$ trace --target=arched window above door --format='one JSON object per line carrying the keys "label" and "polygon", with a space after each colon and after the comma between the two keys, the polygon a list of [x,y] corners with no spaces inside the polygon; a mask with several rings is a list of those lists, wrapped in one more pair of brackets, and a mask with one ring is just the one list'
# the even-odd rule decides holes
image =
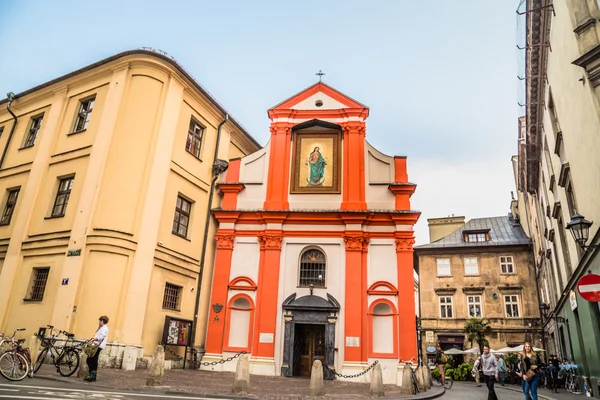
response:
{"label": "arched window above door", "polygon": [[326,269],[326,258],[324,253],[320,249],[314,248],[310,248],[303,251],[300,258],[299,287],[307,287],[312,284],[315,287],[325,287]]}

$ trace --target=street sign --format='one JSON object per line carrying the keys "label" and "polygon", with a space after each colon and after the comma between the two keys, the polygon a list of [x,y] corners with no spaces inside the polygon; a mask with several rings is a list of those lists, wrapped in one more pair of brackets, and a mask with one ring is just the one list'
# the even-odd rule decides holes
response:
{"label": "street sign", "polygon": [[577,287],[578,287],[578,291],[582,298],[590,302],[600,302],[600,275],[589,274],[582,277],[579,281]]}

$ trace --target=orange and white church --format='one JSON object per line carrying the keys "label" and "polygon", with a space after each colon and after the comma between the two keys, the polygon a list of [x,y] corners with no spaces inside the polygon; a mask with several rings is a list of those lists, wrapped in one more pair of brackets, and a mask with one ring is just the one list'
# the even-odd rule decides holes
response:
{"label": "orange and white church", "polygon": [[[269,110],[271,139],[263,149],[242,158],[232,160],[219,186],[223,204],[213,212],[219,224],[216,236],[216,253],[204,361],[216,361],[242,351],[250,353],[251,373],[263,375],[309,376],[315,358],[341,374],[356,374],[376,360],[382,363],[384,383],[400,384],[403,365],[399,362],[417,356],[413,260],[413,228],[420,214],[410,209],[410,199],[417,185],[408,181],[406,157],[385,155],[366,142],[366,122],[370,109],[320,81]],[[235,370],[235,363],[225,363],[208,369]],[[325,369],[325,376],[332,379],[333,375]],[[369,380],[367,374],[357,380]]]}

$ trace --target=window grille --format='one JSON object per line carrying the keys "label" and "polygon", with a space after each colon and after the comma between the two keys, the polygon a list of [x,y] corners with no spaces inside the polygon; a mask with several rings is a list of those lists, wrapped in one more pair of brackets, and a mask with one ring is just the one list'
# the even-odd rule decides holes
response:
{"label": "window grille", "polygon": [[34,274],[33,284],[32,284],[30,296],[30,300],[41,301],[43,297],[49,274],[50,268],[36,268],[33,270]]}
{"label": "window grille", "polygon": [[315,287],[325,287],[326,260],[323,252],[317,249],[309,249],[304,252],[301,257],[300,268],[300,279],[299,286],[304,287],[310,286],[311,284]]}
{"label": "window grille", "polygon": [[165,288],[163,302],[163,308],[173,310],[179,310],[180,296],[181,291],[182,287],[178,286],[168,283],[166,283]]}

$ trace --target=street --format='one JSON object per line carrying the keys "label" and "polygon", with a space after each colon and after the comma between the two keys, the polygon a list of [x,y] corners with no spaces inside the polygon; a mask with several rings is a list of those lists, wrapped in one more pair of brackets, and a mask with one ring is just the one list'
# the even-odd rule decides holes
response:
{"label": "street", "polygon": [[11,383],[7,381],[0,382],[0,399],[38,399],[42,400],[61,399],[93,399],[116,400],[135,400],[158,399],[175,399],[198,400],[207,400],[208,398],[191,395],[169,394],[164,393],[170,389],[166,388],[161,392],[151,393],[147,393],[128,391],[116,391],[105,389],[94,389],[94,384],[79,384],[60,382],[35,378],[27,381]]}

